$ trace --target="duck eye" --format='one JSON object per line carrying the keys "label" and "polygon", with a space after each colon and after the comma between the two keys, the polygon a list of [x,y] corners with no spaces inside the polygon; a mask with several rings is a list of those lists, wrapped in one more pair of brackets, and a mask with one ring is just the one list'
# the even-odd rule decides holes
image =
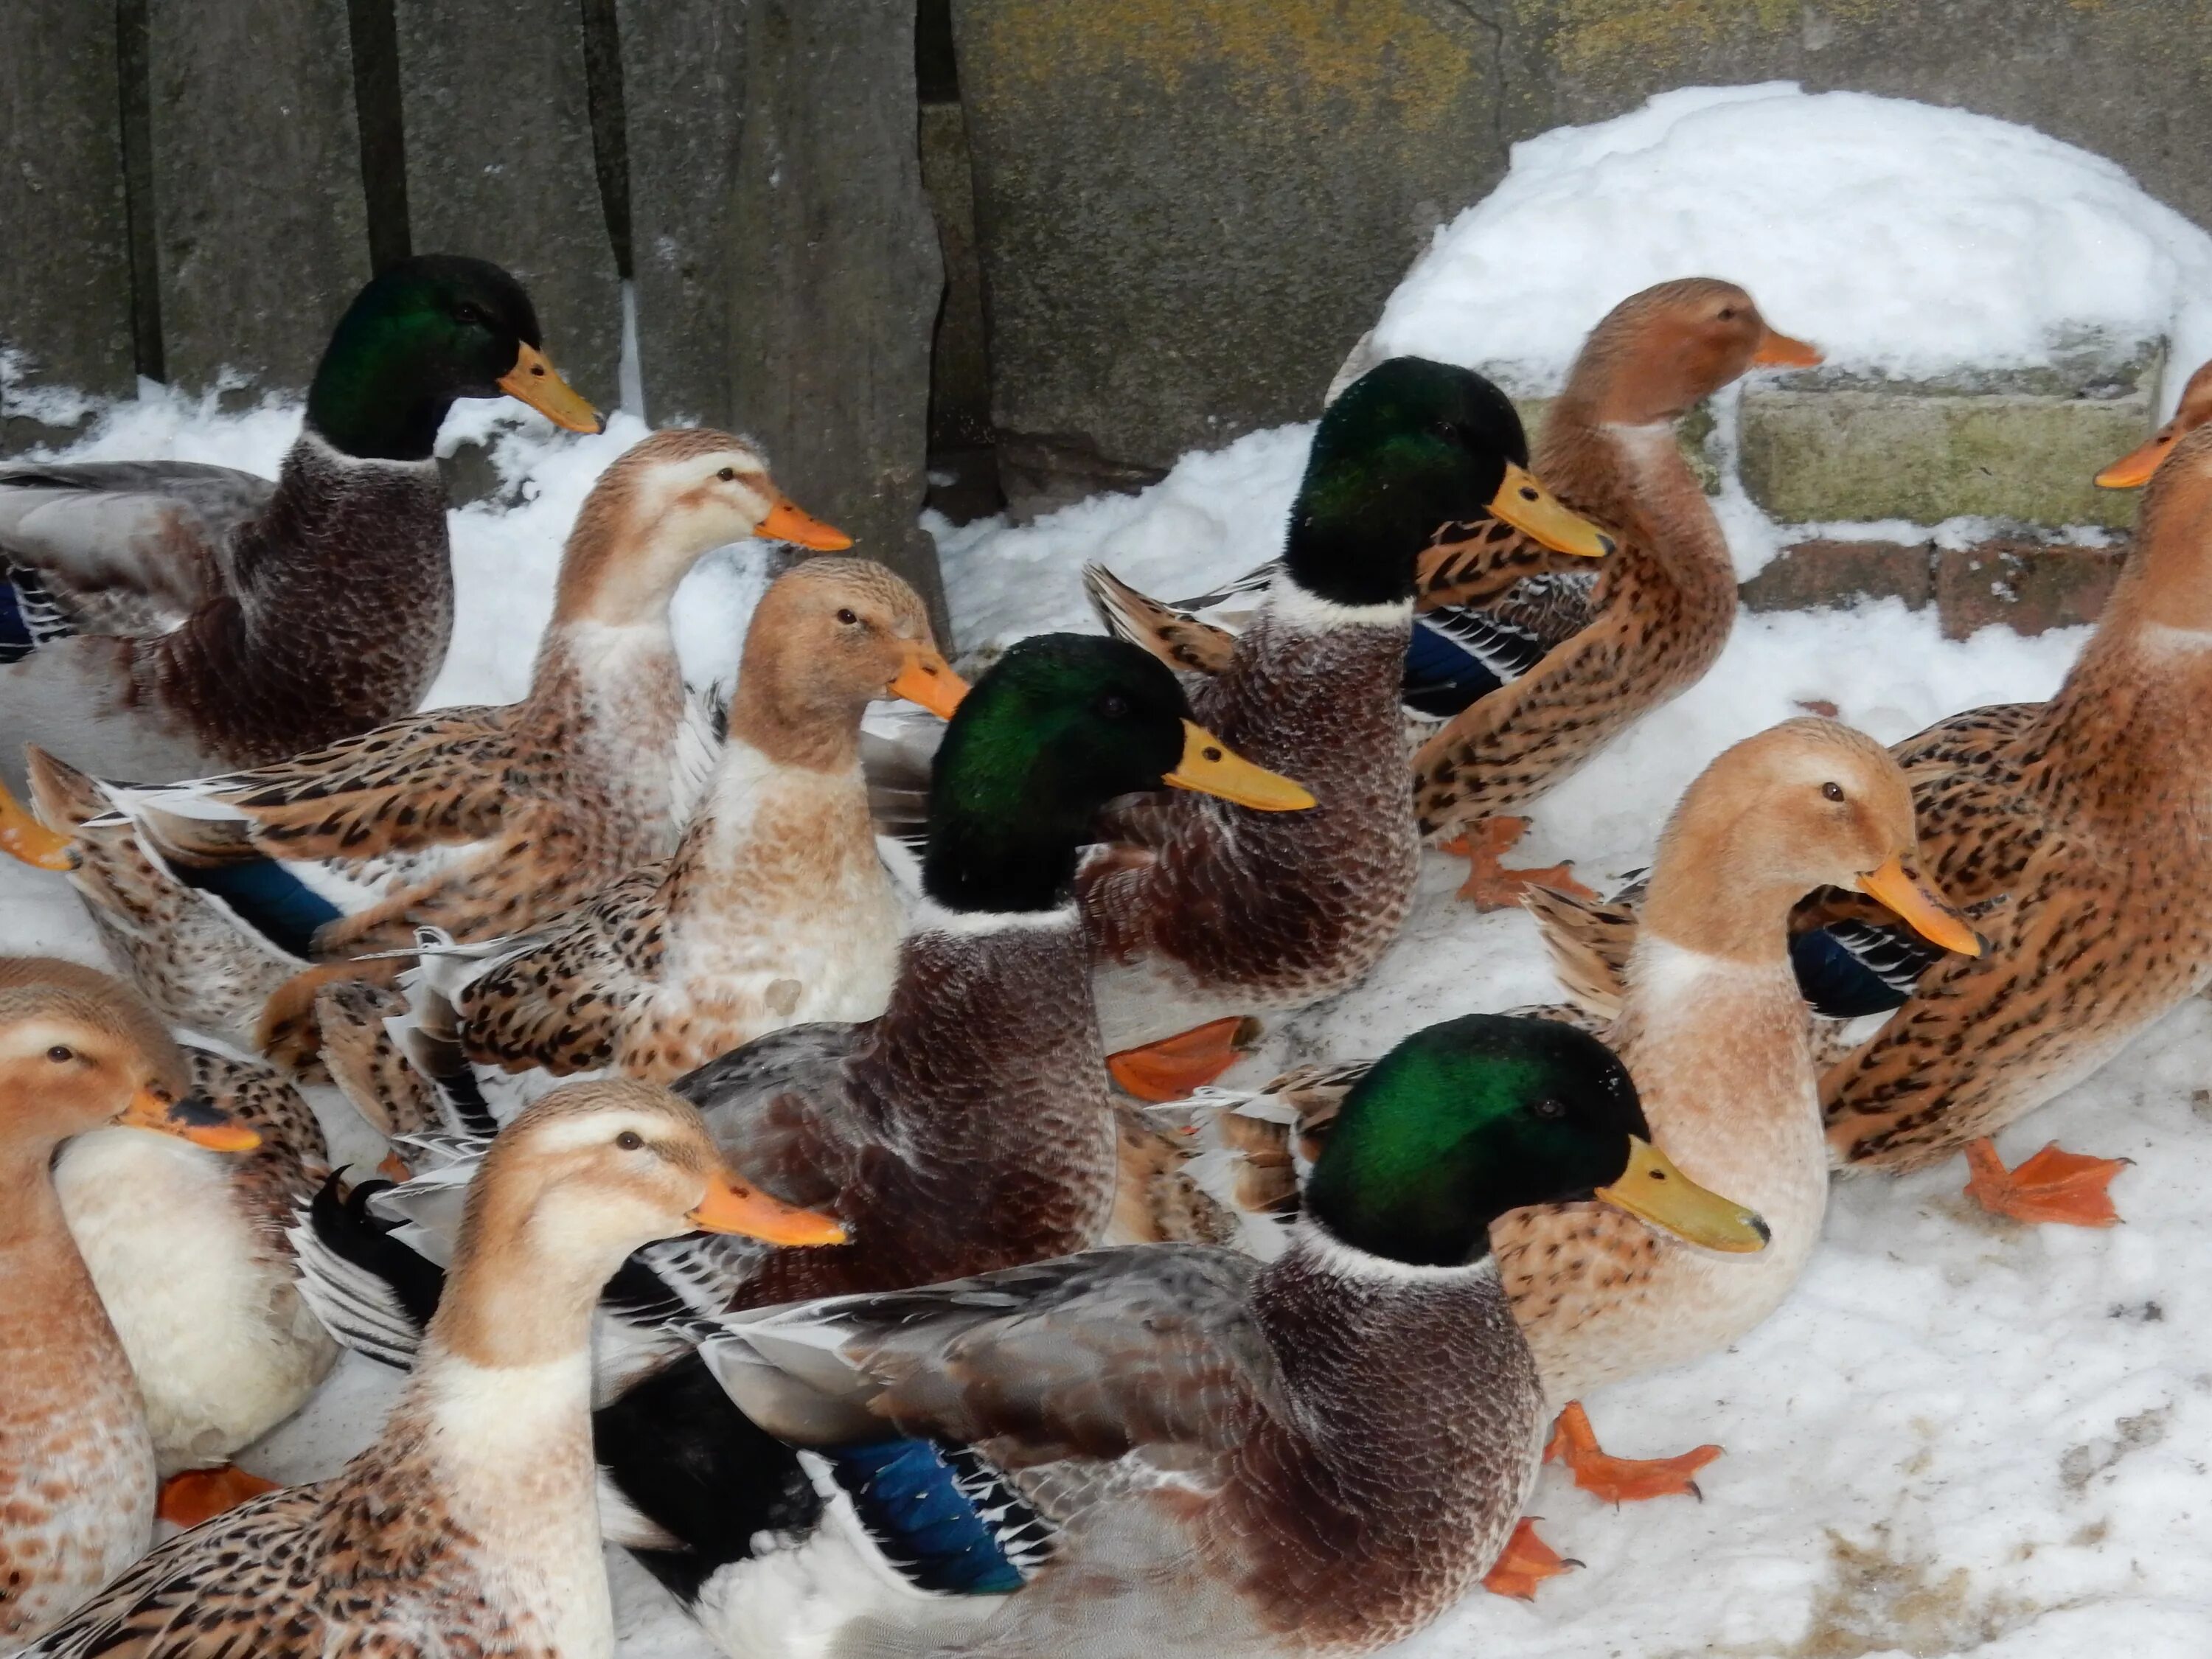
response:
{"label": "duck eye", "polygon": [[1128,715],[1130,706],[1127,698],[1117,691],[1103,696],[1097,705],[1099,714],[1106,719],[1118,720]]}
{"label": "duck eye", "polygon": [[1719,320],[1727,321],[1734,320],[1737,315],[1737,310],[1732,305],[1722,307],[1717,315]]}
{"label": "duck eye", "polygon": [[65,1045],[56,1044],[46,1050],[46,1057],[50,1061],[58,1064],[67,1063],[76,1058],[73,1049]]}
{"label": "duck eye", "polygon": [[616,1146],[625,1151],[639,1151],[644,1145],[643,1138],[635,1130],[624,1130],[616,1137]]}
{"label": "duck eye", "polygon": [[1546,1097],[1536,1101],[1533,1109],[1535,1115],[1545,1120],[1559,1120],[1565,1115],[1566,1109],[1564,1103],[1554,1097]]}
{"label": "duck eye", "polygon": [[720,480],[726,482],[733,481],[737,475],[734,466],[724,466],[719,470],[716,476]]}
{"label": "duck eye", "polygon": [[1822,786],[1822,793],[1825,798],[1832,802],[1842,802],[1845,798],[1845,792],[1838,783],[1830,781]]}
{"label": "duck eye", "polygon": [[849,608],[840,608],[836,614],[836,620],[844,626],[857,626],[860,619],[855,612]]}
{"label": "duck eye", "polygon": [[1435,428],[1437,434],[1449,442],[1457,444],[1462,441],[1462,434],[1457,424],[1449,419],[1443,419],[1437,422]]}
{"label": "duck eye", "polygon": [[472,303],[462,302],[455,307],[452,313],[455,320],[465,325],[482,325],[488,320],[483,312]]}

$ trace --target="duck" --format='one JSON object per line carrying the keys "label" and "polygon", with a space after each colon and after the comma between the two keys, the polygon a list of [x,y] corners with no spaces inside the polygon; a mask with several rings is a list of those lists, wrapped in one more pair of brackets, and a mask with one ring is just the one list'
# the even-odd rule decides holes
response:
{"label": "duck", "polygon": [[179,1659],[223,1650],[270,1659],[318,1659],[331,1653],[433,1659],[612,1659],[616,1636],[601,1547],[590,1438],[592,1312],[600,1288],[636,1247],[696,1230],[743,1234],[793,1248],[842,1237],[835,1223],[775,1202],[729,1175],[697,1110],[662,1089],[631,1079],[605,1079],[566,1086],[527,1109],[486,1157],[468,1188],[446,1297],[424,1338],[415,1370],[373,1443],[331,1479],[259,1496],[161,1545],[24,1650],[40,1659]]}
{"label": "duck", "polygon": [[1442,526],[1492,514],[1550,544],[1598,558],[1613,547],[1607,533],[1562,507],[1516,463],[1527,444],[1510,401],[1491,382],[1465,368],[1404,356],[1380,363],[1346,390],[1321,418],[1289,522],[1281,564],[1221,673],[1192,677],[1196,716],[1263,766],[1295,771],[1320,802],[1310,812],[1266,816],[1191,796],[1144,799],[1103,823],[1106,842],[1078,874],[1104,1039],[1123,1085],[1150,1098],[1196,1086],[1232,1063],[1243,1022],[1257,1010],[1303,1006],[1355,983],[1394,939],[1410,903],[1421,852],[1407,787],[1400,690],[1413,619],[1417,563]]}
{"label": "duck", "polygon": [[884,1012],[898,971],[901,901],[878,848],[858,753],[861,717],[871,701],[896,696],[947,719],[967,690],[937,648],[923,600],[899,577],[870,561],[823,556],[796,566],[770,585],[752,615],[716,770],[673,856],[629,872],[525,935],[426,951],[404,994],[355,981],[325,987],[318,1020],[335,1079],[382,1130],[423,1130],[439,1121],[428,1075],[396,1083],[382,1065],[392,1032],[435,1033],[400,1040],[434,1072],[466,1063],[475,1073],[459,1086],[488,1095],[506,1087],[541,1093],[557,1078],[601,1068],[665,1083],[784,1025],[869,1019]]}
{"label": "duck", "polygon": [[2094,480],[2100,487],[2114,489],[2138,488],[2148,482],[2175,444],[2212,418],[2212,361],[2198,366],[2185,383],[2173,414],[2144,443],[2100,471]]}
{"label": "duck", "polygon": [[446,656],[454,607],[445,491],[433,449],[441,424],[455,400],[511,396],[572,432],[599,432],[602,418],[551,367],[531,298],[507,271],[479,259],[428,254],[395,263],[361,289],[335,327],[310,386],[303,425],[274,481],[228,468],[171,460],[0,465],[0,779],[20,790],[27,741],[64,755],[100,775],[155,782],[268,763],[352,736],[415,709]]}
{"label": "duck", "polygon": [[[976,681],[948,721],[933,769],[920,885],[886,1010],[872,1021],[785,1027],[713,1060],[672,1085],[702,1109],[732,1165],[787,1201],[836,1214],[852,1234],[848,1244],[797,1253],[655,1246],[626,1281],[617,1312],[670,1303],[713,1310],[929,1282],[1066,1254],[1101,1242],[1116,1200],[1118,1139],[1073,880],[1099,809],[1123,793],[1164,787],[1215,793],[1260,811],[1310,811],[1312,797],[1297,783],[1250,763],[1197,723],[1173,673],[1135,646],[1097,636],[1045,634],[1014,643]],[[694,1593],[731,1546],[719,1470],[744,1450],[747,1432],[688,1350],[667,1364],[608,1376],[598,1424],[611,1513],[639,1517],[617,1534],[682,1595]],[[403,1362],[436,1291],[436,1245],[452,1185],[486,1127],[459,1118],[427,1146],[401,1138],[413,1177],[392,1188],[364,1182],[346,1203],[319,1203],[300,1242],[309,1296],[342,1343],[376,1358]]]}
{"label": "duck", "polygon": [[1698,402],[1756,367],[1811,367],[1824,360],[1815,347],[1772,329],[1743,287],[1699,276],[1662,283],[1623,300],[1591,331],[1546,417],[1534,454],[1535,469],[1569,507],[1612,527],[1619,547],[1591,573],[1542,572],[1458,613],[1459,635],[1505,682],[1491,690],[1473,678],[1476,696],[1419,744],[1413,761],[1419,830],[1470,858],[1470,875],[1461,893],[1483,908],[1511,908],[1537,883],[1594,897],[1565,867],[1510,872],[1499,861],[1527,829],[1517,814],[1648,714],[1703,678],[1724,648],[1736,613],[1736,582],[1729,547],[1700,483],[1680,453],[1673,423]]}
{"label": "duck", "polygon": [[[231,1460],[301,1407],[333,1367],[340,1350],[302,1300],[288,1234],[295,1206],[310,1200],[329,1173],[329,1153],[320,1125],[301,1093],[267,1066],[186,1038],[179,1042],[191,1097],[206,1102],[257,1137],[251,1152],[222,1152],[129,1124],[94,1130],[68,1141],[53,1164],[52,1180],[66,1224],[139,1383],[161,1482],[156,1511],[162,1521],[189,1527],[272,1486]],[[68,985],[146,1028],[159,1023],[141,999],[108,975],[58,962],[42,969],[49,984]]]}
{"label": "duck", "polygon": [[[1695,1491],[1694,1473],[1722,1453],[1714,1444],[1669,1459],[1625,1459],[1603,1451],[1580,1400],[1591,1390],[1719,1351],[1754,1328],[1783,1303],[1810,1259],[1823,1225],[1831,1178],[1815,1098],[1819,1072],[1789,949],[1791,910],[1808,893],[1848,885],[1885,905],[1937,948],[1972,959],[1982,945],[1953,899],[1928,875],[1905,773],[1875,739],[1835,720],[1808,717],[1786,721],[1724,750],[1694,781],[1667,821],[1619,994],[1587,1012],[1633,1079],[1659,1145],[1691,1178],[1753,1205],[1771,1226],[1771,1243],[1755,1261],[1729,1261],[1674,1243],[1584,1203],[1533,1206],[1500,1219],[1492,1231],[1504,1285],[1559,1421],[1553,1445],[1578,1486],[1613,1503]],[[1231,1154],[1212,1172],[1214,1194],[1234,1205],[1281,1210],[1291,1192],[1285,1175],[1328,1134],[1331,1114],[1363,1072],[1349,1065],[1285,1078],[1249,1103],[1226,1091],[1206,1115],[1242,1120],[1232,1134],[1198,1139]],[[1527,899],[1556,957],[1574,956],[1578,899],[1540,888]]]}
{"label": "duck", "polygon": [[780,1516],[719,1588],[728,1650],[1091,1656],[1370,1653],[1427,1626],[1492,1570],[1512,1536],[1538,1467],[1545,1401],[1537,1365],[1516,1323],[1491,1234],[1507,1214],[1531,1205],[1589,1200],[1639,1231],[1670,1230],[1713,1250],[1758,1252],[1766,1232],[1758,1214],[1688,1180],[1657,1151],[1627,1070],[1601,1042],[1549,1022],[1475,1014],[1431,1027],[1401,1042],[1346,1095],[1285,1251],[1268,1264],[1221,1247],[1168,1244],[1097,1250],[938,1285],[723,1315],[701,1352],[716,1379],[763,1436],[733,1506]]}
{"label": "duck", "polygon": [[222,1153],[252,1151],[254,1134],[189,1091],[187,1068],[167,1031],[144,1008],[77,965],[40,957],[0,958],[0,1177],[7,1194],[0,1208],[0,1361],[9,1382],[0,1398],[0,1650],[16,1651],[137,1559],[152,1545],[156,1494],[155,1453],[133,1368],[67,1225],[52,1171],[56,1154],[73,1139],[121,1123],[185,1139]]}
{"label": "duck", "polygon": [[411,949],[417,926],[436,927],[462,942],[514,933],[582,900],[643,861],[670,856],[714,758],[715,716],[706,696],[687,697],[668,615],[678,584],[703,555],[726,543],[766,532],[834,552],[850,540],[787,502],[749,441],[707,428],[655,433],[624,453],[592,486],[564,548],[552,618],[539,647],[528,697],[512,705],[440,708],[407,716],[273,765],[152,787],[100,781],[34,747],[31,785],[40,818],[67,847],[30,846],[33,856],[61,857],[112,956],[167,1019],[301,1067],[314,1058],[313,995],[331,979],[400,971],[404,955],[362,964],[349,958]]}

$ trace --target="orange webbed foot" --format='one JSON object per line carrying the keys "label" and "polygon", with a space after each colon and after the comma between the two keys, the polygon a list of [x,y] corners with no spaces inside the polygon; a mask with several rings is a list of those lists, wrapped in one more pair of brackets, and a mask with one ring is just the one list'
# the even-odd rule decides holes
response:
{"label": "orange webbed foot", "polygon": [[404,1183],[411,1178],[411,1170],[397,1151],[388,1151],[377,1167],[377,1175],[396,1184]]}
{"label": "orange webbed foot", "polygon": [[1580,1561],[1561,1556],[1537,1534],[1533,1517],[1520,1518],[1504,1549],[1483,1579],[1485,1588],[1492,1593],[1531,1601],[1541,1583],[1583,1565]]}
{"label": "orange webbed foot", "polygon": [[250,1474],[234,1464],[228,1463],[211,1468],[179,1472],[162,1483],[156,1504],[159,1518],[185,1528],[194,1527],[261,1494],[280,1489],[280,1483]]}
{"label": "orange webbed foot", "polygon": [[1471,872],[1458,893],[1484,912],[1517,908],[1531,887],[1541,886],[1576,897],[1595,901],[1598,895],[1572,878],[1571,861],[1544,867],[1506,870],[1499,861],[1526,833],[1530,821],[1524,817],[1494,816],[1481,819],[1462,835],[1440,844],[1441,850],[1468,858]]}
{"label": "orange webbed foot", "polygon": [[1723,1454],[1719,1445],[1705,1444],[1671,1458],[1641,1460],[1618,1458],[1601,1450],[1586,1413],[1578,1402],[1571,1402],[1560,1413],[1544,1456],[1547,1462],[1559,1459],[1567,1466],[1577,1487],[1614,1504],[1674,1495],[1703,1496],[1692,1476]]}
{"label": "orange webbed foot", "polygon": [[1260,1036],[1260,1022],[1249,1017],[1231,1017],[1216,1020],[1143,1047],[1120,1051],[1107,1057],[1109,1073],[1121,1089],[1140,1099],[1157,1103],[1184,1099],[1198,1089],[1213,1082],[1249,1052]]}
{"label": "orange webbed foot", "polygon": [[2087,1227],[2110,1227],[2120,1218],[2107,1189],[2111,1180],[2132,1160],[2104,1158],[2064,1152],[2054,1141],[2010,1170],[2005,1167],[1992,1139],[1986,1137],[1972,1141],[1966,1150],[1971,1174],[1964,1192],[1989,1211],[2027,1224],[2061,1224]]}

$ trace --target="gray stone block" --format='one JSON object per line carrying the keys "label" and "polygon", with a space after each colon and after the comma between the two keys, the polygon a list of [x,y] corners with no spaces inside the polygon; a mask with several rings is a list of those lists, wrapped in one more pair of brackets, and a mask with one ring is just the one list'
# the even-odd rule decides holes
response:
{"label": "gray stone block", "polygon": [[778,480],[804,506],[854,535],[854,553],[882,560],[912,581],[944,619],[933,546],[915,522],[924,497],[930,337],[944,282],[939,247],[919,175],[913,0],[756,0],[746,15],[744,120],[730,215],[733,247],[732,401],[736,420],[766,444]]}
{"label": "gray stone block", "polygon": [[225,369],[241,371],[260,385],[297,391],[309,384],[332,325],[370,273],[346,0],[233,0],[216,7],[198,0],[149,0],[148,15],[154,227],[166,376],[177,386],[206,387]]}
{"label": "gray stone block", "polygon": [[1218,446],[1256,426],[1311,417],[1334,370],[1437,223],[1482,194],[1503,172],[1506,152],[1498,125],[1499,25],[1478,9],[1439,0],[955,0],[954,25],[975,175],[999,427],[1029,435],[1079,434],[1111,460],[1160,467],[1194,446]]}
{"label": "gray stone block", "polygon": [[641,372],[649,418],[658,425],[683,418],[726,428],[733,422],[730,364],[760,344],[732,310],[736,239],[732,190],[744,118],[745,10],[724,0],[617,0],[626,113],[627,156]]}
{"label": "gray stone block", "polygon": [[2161,351],[2152,346],[2121,351],[2086,346],[2069,352],[2059,368],[2018,374],[1966,373],[1941,382],[1881,382],[1818,369],[1747,388],[1741,409],[1741,469],[1747,490],[1769,514],[1785,523],[1900,520],[1929,525],[1958,515],[1988,516],[2057,526],[2085,524],[2122,528],[2133,521],[2133,492],[2100,490],[2092,482],[2097,471],[2137,445],[2152,430]]}
{"label": "gray stone block", "polygon": [[120,131],[115,8],[73,0],[9,0],[0,7],[0,220],[7,246],[0,262],[0,453],[66,438],[72,427],[30,417],[16,400],[45,386],[117,397],[133,386],[131,279]]}
{"label": "gray stone block", "polygon": [[407,191],[414,252],[460,253],[494,260],[510,270],[531,293],[544,330],[547,355],[580,392],[605,409],[617,402],[621,331],[619,280],[598,184],[588,109],[580,10],[576,0],[473,0],[461,6],[438,0],[398,0],[395,7],[405,135]]}

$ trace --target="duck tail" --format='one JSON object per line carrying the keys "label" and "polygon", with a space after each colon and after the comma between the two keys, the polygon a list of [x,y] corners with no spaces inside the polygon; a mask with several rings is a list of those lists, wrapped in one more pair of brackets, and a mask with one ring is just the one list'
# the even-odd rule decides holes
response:
{"label": "duck tail", "polygon": [[1152,599],[1117,578],[1102,564],[1085,564],[1082,574],[1086,596],[1109,634],[1152,653],[1173,671],[1214,675],[1225,671],[1234,653],[1236,636],[1188,613]]}
{"label": "duck tail", "polygon": [[1531,888],[1522,902],[1535,918],[1557,974],[1571,996],[1587,1013],[1608,1023],[1618,1017],[1625,994],[1626,966],[1638,932],[1637,913],[1631,905],[1619,901],[1585,901],[1540,885]]}
{"label": "duck tail", "polygon": [[445,1271],[404,1242],[403,1225],[373,1213],[370,1200],[392,1185],[383,1180],[367,1181],[346,1192],[341,1170],[327,1179],[311,1202],[298,1208],[289,1236],[299,1269],[300,1294],[340,1346],[400,1370],[410,1366],[424,1331],[443,1294]]}

